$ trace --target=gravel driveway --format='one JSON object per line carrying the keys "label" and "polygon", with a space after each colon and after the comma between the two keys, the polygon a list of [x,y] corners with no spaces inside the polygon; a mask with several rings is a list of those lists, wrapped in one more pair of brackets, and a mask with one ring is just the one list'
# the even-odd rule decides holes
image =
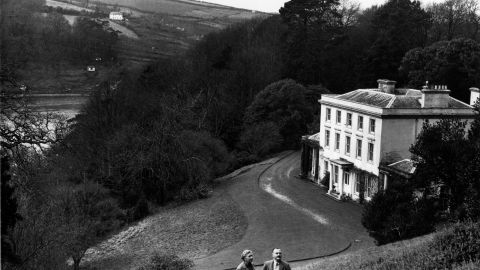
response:
{"label": "gravel driveway", "polygon": [[[195,261],[196,269],[200,270],[209,269],[225,269],[234,268],[240,261],[240,254],[243,249],[253,249],[255,256],[254,263],[259,264],[271,257],[271,250],[276,247],[281,248],[287,261],[295,261],[324,256],[341,251],[346,248],[355,249],[374,245],[360,222],[362,207],[353,203],[338,202],[326,196],[324,190],[308,182],[296,178],[301,155],[297,152],[289,152],[282,155],[277,159],[269,163],[264,163],[253,167],[249,170],[225,181],[231,181],[226,190],[238,204],[248,219],[248,228],[242,239],[237,243],[215,254]],[[305,264],[307,262],[294,262],[292,266]]]}

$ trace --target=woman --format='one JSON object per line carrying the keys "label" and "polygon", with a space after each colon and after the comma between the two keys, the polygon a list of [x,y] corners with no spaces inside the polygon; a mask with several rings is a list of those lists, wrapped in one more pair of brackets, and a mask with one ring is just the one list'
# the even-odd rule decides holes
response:
{"label": "woman", "polygon": [[253,263],[253,252],[250,250],[244,250],[241,255],[242,262],[237,266],[236,270],[255,270]]}

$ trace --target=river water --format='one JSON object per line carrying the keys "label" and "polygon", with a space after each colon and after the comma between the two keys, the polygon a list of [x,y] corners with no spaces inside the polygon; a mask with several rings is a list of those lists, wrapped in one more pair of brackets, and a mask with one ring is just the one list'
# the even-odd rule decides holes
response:
{"label": "river water", "polygon": [[85,94],[35,94],[29,96],[29,103],[31,107],[34,111],[45,112],[51,112],[58,113],[64,115],[69,119],[75,117],[81,110],[84,105],[88,101],[89,96]]}

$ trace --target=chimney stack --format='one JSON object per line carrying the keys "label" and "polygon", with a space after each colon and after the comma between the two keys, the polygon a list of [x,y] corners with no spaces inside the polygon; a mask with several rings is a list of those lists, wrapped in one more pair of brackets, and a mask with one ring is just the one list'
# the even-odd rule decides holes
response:
{"label": "chimney stack", "polygon": [[422,96],[420,101],[422,106],[422,108],[447,108],[449,103],[450,97],[450,90],[448,90],[446,85],[433,85],[431,89],[427,85],[423,87],[422,92]]}
{"label": "chimney stack", "polygon": [[470,105],[472,105],[472,107],[480,96],[480,92],[479,88],[474,87],[470,87],[472,88],[469,88],[470,92]]}
{"label": "chimney stack", "polygon": [[393,94],[394,94],[396,81],[384,79],[378,79],[377,82],[379,91],[386,93]]}

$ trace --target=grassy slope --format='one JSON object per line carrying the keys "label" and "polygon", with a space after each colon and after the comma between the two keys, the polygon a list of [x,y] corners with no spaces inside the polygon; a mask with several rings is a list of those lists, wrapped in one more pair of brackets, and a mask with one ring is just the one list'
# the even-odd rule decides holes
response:
{"label": "grassy slope", "polygon": [[433,234],[432,234],[412,239],[393,243],[381,246],[372,247],[367,249],[350,252],[327,258],[318,261],[299,268],[302,270],[312,270],[335,269],[359,269],[359,265],[367,265],[373,262],[376,262],[385,258],[390,258],[393,256],[398,256],[413,249],[418,249],[428,244],[433,238]]}
{"label": "grassy slope", "polygon": [[[458,250],[453,249],[447,253],[444,251],[439,253],[436,247],[434,252],[430,246],[434,243],[434,239],[438,236],[448,234],[448,229],[444,229],[437,232],[408,240],[401,241],[385,245],[347,253],[309,263],[296,268],[298,270],[351,269],[395,270],[408,269],[436,269],[432,261],[438,261],[439,254],[457,254]],[[452,265],[454,266],[440,264],[442,267],[460,270],[480,269],[480,261]]]}
{"label": "grassy slope", "polygon": [[122,37],[118,47],[120,60],[125,63],[137,65],[147,63],[160,58],[177,56],[183,53],[205,35],[213,31],[217,31],[235,23],[254,18],[268,16],[268,14],[259,12],[252,13],[251,11],[212,4],[198,2],[194,1],[170,0],[96,0],[89,7],[93,8],[96,3],[102,3],[112,9],[119,9],[127,15],[129,21],[121,22],[123,26],[127,27],[138,35],[140,39],[131,39]]}
{"label": "grassy slope", "polygon": [[212,197],[175,207],[160,210],[155,214],[146,218],[137,224],[126,229],[93,248],[88,250],[82,264],[97,269],[134,269],[147,260],[153,252],[172,252],[183,258],[195,259],[205,257],[239,241],[247,229],[247,220],[238,206],[221,187],[216,188]]}

